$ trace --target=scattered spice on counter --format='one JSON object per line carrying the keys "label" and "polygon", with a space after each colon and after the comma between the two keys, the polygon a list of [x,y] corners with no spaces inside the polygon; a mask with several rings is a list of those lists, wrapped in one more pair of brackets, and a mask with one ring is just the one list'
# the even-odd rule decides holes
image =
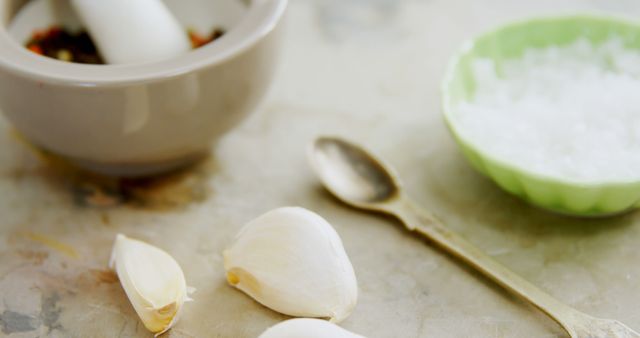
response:
{"label": "scattered spice on counter", "polygon": [[[35,31],[29,40],[26,44],[26,48],[37,54],[68,62],[88,64],[106,64],[88,33],[84,31],[73,32],[62,27],[57,26],[53,26],[47,29]],[[201,47],[219,38],[225,34],[224,29],[216,28],[208,35],[204,35],[197,33],[194,29],[189,29],[187,33],[194,49]]]}

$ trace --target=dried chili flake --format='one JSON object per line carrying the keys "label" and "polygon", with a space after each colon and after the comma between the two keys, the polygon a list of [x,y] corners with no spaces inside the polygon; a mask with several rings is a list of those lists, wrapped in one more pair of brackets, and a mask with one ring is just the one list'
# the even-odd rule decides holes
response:
{"label": "dried chili flake", "polygon": [[39,45],[33,44],[27,46],[28,49],[33,52],[40,55],[44,55],[44,53],[42,49]]}
{"label": "dried chili flake", "polygon": [[215,28],[208,36],[204,36],[198,33],[192,29],[188,30],[188,34],[193,48],[198,48],[203,46],[219,38],[225,33],[223,29]]}

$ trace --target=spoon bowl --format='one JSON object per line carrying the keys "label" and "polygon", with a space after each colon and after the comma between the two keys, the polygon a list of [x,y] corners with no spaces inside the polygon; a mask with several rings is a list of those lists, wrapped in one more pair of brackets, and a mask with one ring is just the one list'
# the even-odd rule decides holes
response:
{"label": "spoon bowl", "polygon": [[359,147],[347,141],[333,137],[320,137],[312,145],[309,150],[309,158],[327,188],[337,197],[349,204],[373,210],[376,205],[392,201],[397,198],[400,190],[400,185],[394,174],[383,165],[381,161],[367,153]]}

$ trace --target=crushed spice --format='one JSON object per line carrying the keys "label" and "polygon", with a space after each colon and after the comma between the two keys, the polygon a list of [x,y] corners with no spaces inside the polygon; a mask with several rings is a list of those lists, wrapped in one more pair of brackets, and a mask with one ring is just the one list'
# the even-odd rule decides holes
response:
{"label": "crushed spice", "polygon": [[225,33],[223,29],[216,28],[207,36],[203,36],[197,33],[195,30],[191,29],[188,30],[188,34],[191,42],[192,48],[198,48],[203,46],[219,38]]}
{"label": "crushed spice", "polygon": [[104,60],[99,53],[90,37],[86,31],[82,31],[74,33],[57,26],[54,26],[47,29],[35,31],[26,46],[29,50],[35,53],[63,61],[87,64],[104,64]]}
{"label": "crushed spice", "polygon": [[[53,26],[47,29],[35,31],[25,45],[27,49],[37,54],[60,60],[62,61],[87,64],[105,64],[104,60],[97,49],[89,34],[85,31],[72,32],[60,26]],[[192,29],[186,30],[193,49],[199,48],[219,38],[225,34],[224,29],[216,28],[208,35],[201,35]]]}

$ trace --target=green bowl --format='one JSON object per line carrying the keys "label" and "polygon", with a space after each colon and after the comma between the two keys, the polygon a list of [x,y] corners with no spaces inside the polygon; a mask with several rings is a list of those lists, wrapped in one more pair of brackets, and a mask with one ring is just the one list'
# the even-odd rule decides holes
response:
{"label": "green bowl", "polygon": [[582,216],[602,216],[620,213],[638,207],[640,199],[640,179],[632,181],[606,181],[589,183],[565,181],[539,174],[492,157],[481,149],[464,138],[456,126],[454,116],[456,103],[469,99],[473,94],[476,86],[470,66],[471,62],[474,58],[489,58],[494,60],[499,68],[502,60],[519,58],[526,49],[568,45],[581,36],[595,44],[602,43],[611,36],[619,36],[628,48],[640,50],[640,25],[615,18],[587,15],[559,17],[538,18],[507,25],[496,30],[482,35],[463,45],[453,58],[447,71],[442,87],[444,116],[448,126],[464,155],[477,170],[489,177],[505,190],[538,206],[561,213]]}

